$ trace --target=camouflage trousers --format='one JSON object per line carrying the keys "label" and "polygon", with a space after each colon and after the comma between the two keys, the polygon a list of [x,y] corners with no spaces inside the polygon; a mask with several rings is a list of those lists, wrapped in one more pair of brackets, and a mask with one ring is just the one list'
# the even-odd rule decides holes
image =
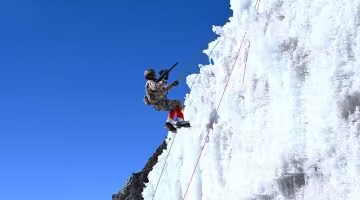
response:
{"label": "camouflage trousers", "polygon": [[155,107],[156,110],[161,111],[172,111],[178,108],[182,108],[182,105],[180,100],[174,100],[165,99],[161,100],[157,103],[156,103],[154,107]]}

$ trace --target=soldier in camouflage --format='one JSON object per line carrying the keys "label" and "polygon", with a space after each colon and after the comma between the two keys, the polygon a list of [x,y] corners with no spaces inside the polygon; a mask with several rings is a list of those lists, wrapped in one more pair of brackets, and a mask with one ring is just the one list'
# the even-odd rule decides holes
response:
{"label": "soldier in camouflage", "polygon": [[[147,81],[145,86],[146,90],[146,95],[144,99],[145,104],[150,105],[154,105],[154,108],[159,111],[169,111],[169,115],[165,124],[165,128],[169,129],[171,131],[176,132],[176,129],[174,125],[179,126],[189,126],[188,122],[184,121],[184,116],[183,111],[182,104],[180,100],[173,100],[167,99],[167,92],[173,88],[173,87],[178,85],[179,83],[178,81],[174,81],[172,84],[166,85],[166,80],[157,81],[156,76],[155,70],[151,69],[145,70],[144,76]],[[177,119],[176,124],[174,119],[176,115]]]}

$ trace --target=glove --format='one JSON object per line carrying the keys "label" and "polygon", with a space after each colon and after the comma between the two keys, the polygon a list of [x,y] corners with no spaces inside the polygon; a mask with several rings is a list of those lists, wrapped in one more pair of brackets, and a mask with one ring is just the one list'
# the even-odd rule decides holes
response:
{"label": "glove", "polygon": [[168,76],[167,74],[164,78],[164,80],[166,80],[167,82],[168,78]]}
{"label": "glove", "polygon": [[177,80],[173,82],[172,85],[173,86],[177,86],[179,84],[179,80],[178,82]]}

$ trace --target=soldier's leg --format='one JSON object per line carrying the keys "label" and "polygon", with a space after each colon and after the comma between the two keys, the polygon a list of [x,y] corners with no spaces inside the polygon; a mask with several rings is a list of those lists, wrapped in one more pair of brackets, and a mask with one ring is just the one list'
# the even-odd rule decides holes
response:
{"label": "soldier's leg", "polygon": [[170,111],[168,115],[166,123],[167,122],[172,122],[170,123],[174,122],[174,118],[176,114],[176,112],[174,111]]}
{"label": "soldier's leg", "polygon": [[178,108],[182,108],[182,105],[180,100],[171,100],[167,99],[164,107],[164,110],[171,111],[175,111],[175,113]]}
{"label": "soldier's leg", "polygon": [[177,121],[184,121],[184,117],[183,110],[181,107],[177,107],[179,108],[176,108],[175,112],[176,112]]}
{"label": "soldier's leg", "polygon": [[182,110],[182,105],[180,100],[167,100],[166,105],[168,106],[166,106],[168,110],[169,110],[171,114],[173,114],[177,116],[177,120],[180,121],[184,121],[184,116]]}

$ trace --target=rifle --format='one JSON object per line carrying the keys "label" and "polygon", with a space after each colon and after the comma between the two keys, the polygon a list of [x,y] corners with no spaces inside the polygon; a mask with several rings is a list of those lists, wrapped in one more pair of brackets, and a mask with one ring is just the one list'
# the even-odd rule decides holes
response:
{"label": "rifle", "polygon": [[159,82],[163,80],[167,80],[170,72],[173,68],[175,68],[176,65],[177,67],[178,62],[177,62],[168,69],[161,70],[159,73],[160,77],[155,81]]}

